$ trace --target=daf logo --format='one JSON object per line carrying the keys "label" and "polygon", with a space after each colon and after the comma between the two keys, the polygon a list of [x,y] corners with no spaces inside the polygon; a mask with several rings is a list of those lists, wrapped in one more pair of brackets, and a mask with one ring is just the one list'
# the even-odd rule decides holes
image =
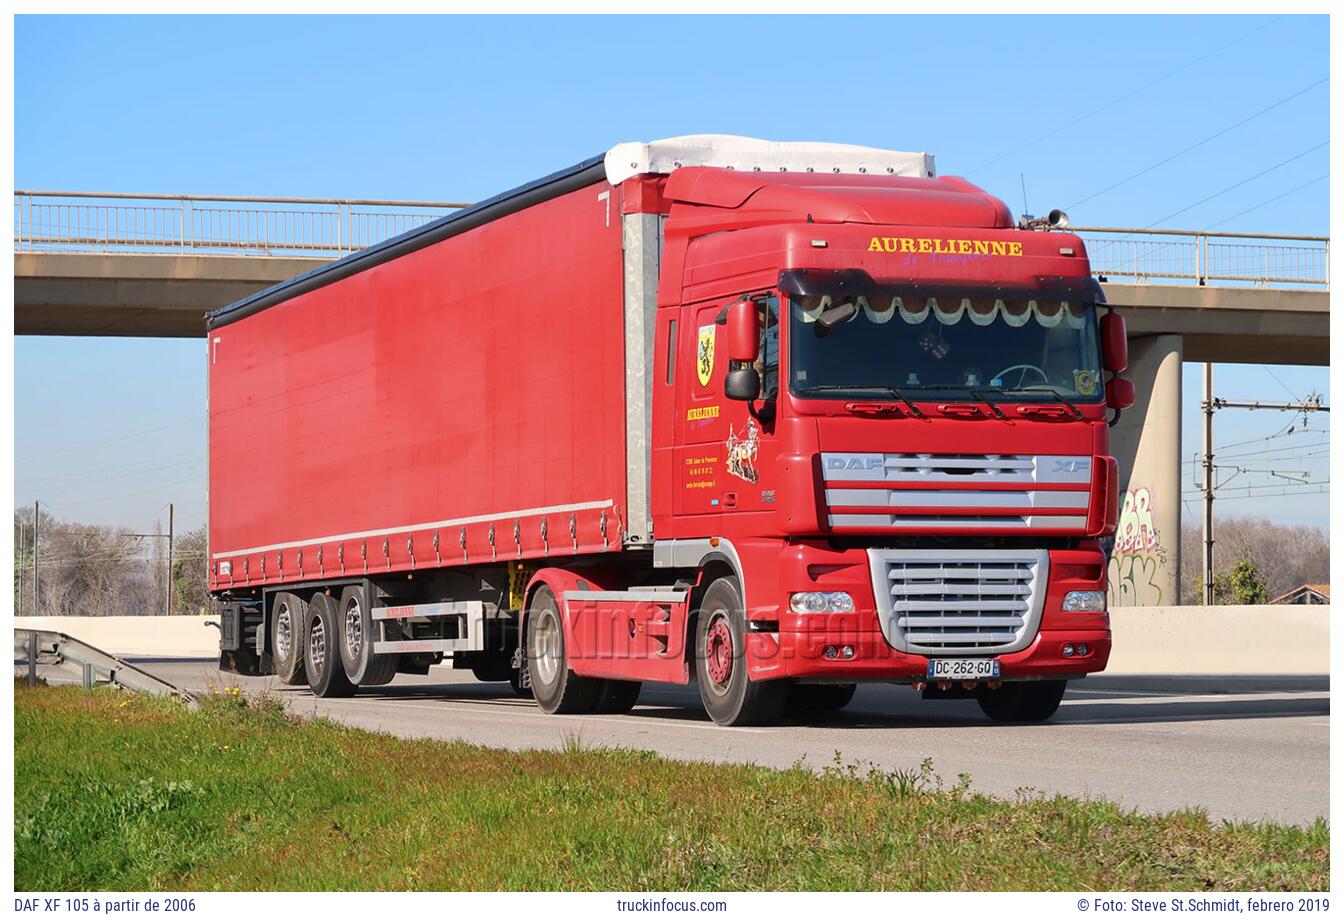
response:
{"label": "daf logo", "polygon": [[827,468],[834,470],[870,470],[883,468],[883,458],[879,456],[832,456],[827,459]]}
{"label": "daf logo", "polygon": [[1053,472],[1062,472],[1073,473],[1087,470],[1090,465],[1090,459],[1086,458],[1069,458],[1060,460],[1058,459],[1054,461]]}

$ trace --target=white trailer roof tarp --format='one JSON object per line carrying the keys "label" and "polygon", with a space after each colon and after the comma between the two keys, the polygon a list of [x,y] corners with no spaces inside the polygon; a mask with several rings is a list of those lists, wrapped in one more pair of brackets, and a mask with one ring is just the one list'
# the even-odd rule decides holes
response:
{"label": "white trailer roof tarp", "polygon": [[639,174],[665,174],[684,166],[710,166],[745,171],[777,172],[781,171],[853,174],[860,173],[929,177],[935,175],[933,154],[892,151],[855,145],[818,142],[779,142],[729,135],[687,135],[650,142],[627,142],[612,147],[604,157],[608,181],[614,185]]}

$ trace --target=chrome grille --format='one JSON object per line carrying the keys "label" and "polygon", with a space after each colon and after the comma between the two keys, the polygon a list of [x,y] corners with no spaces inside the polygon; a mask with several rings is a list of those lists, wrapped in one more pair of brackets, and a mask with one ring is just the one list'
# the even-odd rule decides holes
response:
{"label": "chrome grille", "polygon": [[889,644],[900,651],[929,655],[956,653],[995,654],[1016,651],[1029,646],[1039,626],[1048,574],[1048,553],[1044,550],[918,550],[870,549],[869,554],[880,625]]}
{"label": "chrome grille", "polygon": [[900,453],[824,453],[820,455],[828,525],[840,529],[885,530],[925,529],[942,531],[974,529],[1083,531],[1087,526],[1093,458],[1080,455],[1023,455]]}

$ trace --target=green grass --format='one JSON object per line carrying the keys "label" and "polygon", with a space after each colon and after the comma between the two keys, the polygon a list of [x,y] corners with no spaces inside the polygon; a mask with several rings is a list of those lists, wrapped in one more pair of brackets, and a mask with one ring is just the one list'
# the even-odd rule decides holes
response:
{"label": "green grass", "polygon": [[194,712],[168,700],[73,688],[15,688],[15,883],[17,890],[498,889],[660,890],[879,889],[907,890],[1324,889],[1328,886],[1328,827],[1212,824],[1200,811],[1146,817],[1103,802],[1028,794],[1009,802],[971,793],[966,778],[945,787],[926,764],[891,773],[837,766],[822,772],[677,762],[639,751],[592,749],[570,737],[561,751],[504,752],[460,743],[405,740],[316,720],[300,722],[285,715],[278,703],[220,694]]}

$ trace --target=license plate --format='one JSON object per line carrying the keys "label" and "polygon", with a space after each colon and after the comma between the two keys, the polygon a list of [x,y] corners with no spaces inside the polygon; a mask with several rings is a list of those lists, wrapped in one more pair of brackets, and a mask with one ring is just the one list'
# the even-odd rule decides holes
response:
{"label": "license plate", "polygon": [[928,679],[955,680],[978,680],[998,678],[1000,674],[1000,663],[998,659],[932,659],[928,661],[927,675]]}

